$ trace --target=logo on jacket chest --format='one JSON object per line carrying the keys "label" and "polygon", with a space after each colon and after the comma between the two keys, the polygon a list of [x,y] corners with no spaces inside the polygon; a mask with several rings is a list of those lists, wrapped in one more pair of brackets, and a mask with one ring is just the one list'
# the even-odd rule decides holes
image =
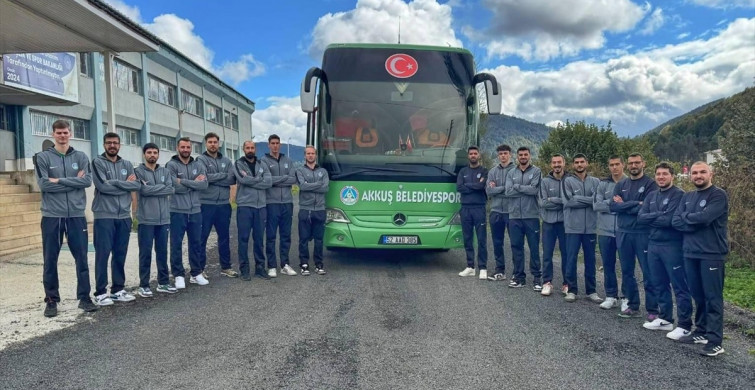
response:
{"label": "logo on jacket chest", "polygon": [[122,168],[120,172],[122,174],[120,175],[126,176],[127,174],[127,170],[124,168]]}
{"label": "logo on jacket chest", "polygon": [[705,207],[707,203],[705,199],[704,199],[700,201],[699,205],[702,209],[703,208]]}
{"label": "logo on jacket chest", "polygon": [[192,170],[192,174],[195,175],[197,174],[197,169],[196,168]]}
{"label": "logo on jacket chest", "polygon": [[639,188],[638,191],[640,193],[644,193],[645,189],[645,187],[643,186]]}
{"label": "logo on jacket chest", "polygon": [[79,167],[78,163],[74,162],[73,164],[72,162],[72,166],[71,164],[72,169],[77,170],[79,169]]}

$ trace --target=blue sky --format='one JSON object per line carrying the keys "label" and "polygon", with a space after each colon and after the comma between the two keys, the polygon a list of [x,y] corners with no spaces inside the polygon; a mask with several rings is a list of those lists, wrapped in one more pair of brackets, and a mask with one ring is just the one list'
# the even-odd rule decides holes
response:
{"label": "blue sky", "polygon": [[214,73],[256,102],[257,111],[252,115],[254,134],[276,133],[296,144],[303,144],[306,117],[299,108],[298,95],[300,82],[309,67],[319,65],[324,47],[335,42],[396,42],[400,17],[402,43],[463,46],[475,54],[479,70],[494,73],[504,88],[504,113],[539,123],[582,120],[601,125],[610,122],[621,137],[640,134],[667,120],[717,98],[729,96],[755,84],[755,0],[677,0],[654,3],[631,0],[412,0],[338,0],[308,1],[294,0],[260,1],[224,0],[213,3],[193,0],[106,0],[108,3]]}

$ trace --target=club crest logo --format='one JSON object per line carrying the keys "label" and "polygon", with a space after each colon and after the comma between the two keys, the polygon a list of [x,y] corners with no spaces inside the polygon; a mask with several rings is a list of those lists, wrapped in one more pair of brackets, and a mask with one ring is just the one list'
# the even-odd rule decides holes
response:
{"label": "club crest logo", "polygon": [[221,162],[221,167],[224,168],[226,167],[226,163],[224,161],[222,164]]}
{"label": "club crest logo", "polygon": [[705,199],[704,199],[700,201],[699,206],[701,207],[705,207],[707,203]]}
{"label": "club crest logo", "polygon": [[340,199],[343,204],[350,206],[356,204],[358,200],[359,194],[358,190],[352,186],[346,186],[340,190]]}
{"label": "club crest logo", "polygon": [[71,166],[72,166],[72,169],[77,170],[79,169],[79,167],[78,163],[74,162]]}
{"label": "club crest logo", "polygon": [[669,199],[667,198],[663,200],[663,205],[667,205],[669,203]]}
{"label": "club crest logo", "polygon": [[286,162],[284,165],[285,170],[286,169],[290,168],[289,167],[289,166]]}
{"label": "club crest logo", "polygon": [[161,182],[165,182],[165,177],[163,174],[161,177]]}
{"label": "club crest logo", "polygon": [[640,193],[644,193],[645,189],[645,187],[643,186],[639,188],[638,192]]}
{"label": "club crest logo", "polygon": [[121,173],[123,176],[127,175],[127,171],[124,167],[122,170],[121,168]]}
{"label": "club crest logo", "polygon": [[481,178],[481,173],[478,173],[476,176],[478,179]]}
{"label": "club crest logo", "polygon": [[193,169],[192,174],[195,175],[197,174],[197,169]]}

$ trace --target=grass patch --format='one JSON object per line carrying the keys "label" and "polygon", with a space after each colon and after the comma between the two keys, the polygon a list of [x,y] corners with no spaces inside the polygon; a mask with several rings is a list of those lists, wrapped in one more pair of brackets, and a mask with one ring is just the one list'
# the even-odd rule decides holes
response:
{"label": "grass patch", "polygon": [[744,308],[755,311],[755,270],[749,268],[739,267],[735,267],[727,263],[724,287],[724,299],[731,303]]}

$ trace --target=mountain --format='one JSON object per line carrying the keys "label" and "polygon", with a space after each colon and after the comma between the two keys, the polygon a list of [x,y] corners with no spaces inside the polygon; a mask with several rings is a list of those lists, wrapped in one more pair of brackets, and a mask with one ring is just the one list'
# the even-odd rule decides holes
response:
{"label": "mountain", "polygon": [[[681,162],[688,162],[705,159],[705,152],[719,148],[719,139],[725,135],[723,129],[743,127],[755,120],[755,87],[751,87],[726,99],[717,100],[702,106],[686,114],[676,118],[657,128],[649,131],[641,136],[647,139],[653,147],[654,154],[660,159]],[[742,111],[735,109],[739,107],[749,107],[744,111],[750,115],[741,116],[735,113]]]}
{"label": "mountain", "polygon": [[489,115],[483,122],[487,129],[481,137],[480,146],[483,152],[488,155],[496,155],[495,148],[501,144],[507,144],[511,147],[514,155],[518,147],[525,146],[530,148],[533,159],[536,158],[540,147],[540,144],[546,140],[552,128],[545,125],[506,115]]}
{"label": "mountain", "polygon": [[[291,144],[290,147],[290,155],[289,152],[289,144],[281,144],[280,152],[288,156],[294,163],[298,165],[299,163],[303,164],[304,158],[304,153],[305,147]],[[268,142],[255,142],[256,148],[256,155],[260,157],[269,152]]]}

